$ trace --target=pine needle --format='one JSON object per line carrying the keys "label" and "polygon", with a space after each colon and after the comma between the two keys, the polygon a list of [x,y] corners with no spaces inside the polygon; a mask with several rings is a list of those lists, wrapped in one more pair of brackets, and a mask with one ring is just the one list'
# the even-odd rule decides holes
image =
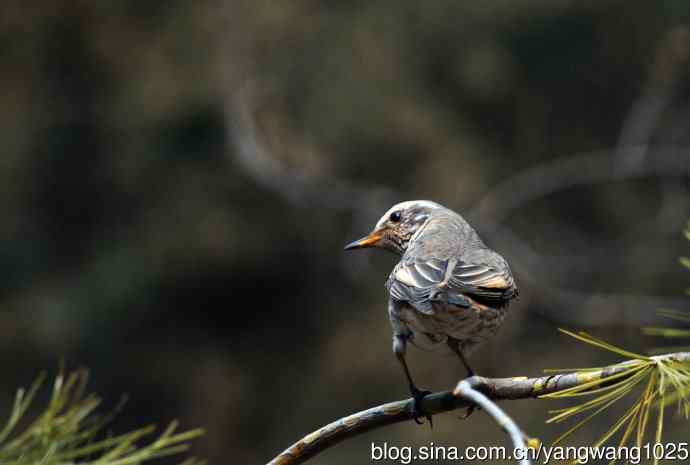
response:
{"label": "pine needle", "polygon": [[584,332],[580,332],[576,334],[564,329],[559,328],[559,331],[581,341],[591,345],[599,347],[627,358],[650,361],[650,357],[632,352],[618,347],[596,338]]}
{"label": "pine needle", "polygon": [[[84,369],[65,374],[61,371],[55,379],[47,406],[22,430],[17,430],[17,424],[24,423],[27,412],[46,377],[45,373],[41,374],[27,391],[19,389],[7,423],[0,433],[0,463],[15,465],[63,465],[73,463],[84,465],[137,465],[153,459],[183,453],[189,449],[189,441],[202,435],[200,428],[175,434],[178,425],[175,420],[159,435],[146,442],[146,438],[154,434],[156,426],[150,425],[121,435],[102,438],[104,429],[112,418],[111,414],[103,416],[95,413],[102,402],[96,395],[85,395],[88,374]],[[185,465],[200,465],[204,463],[194,459],[185,460]]]}
{"label": "pine needle", "polygon": [[[623,349],[583,332],[575,333],[565,330],[560,331],[582,342],[608,351],[626,357],[630,365],[616,373],[602,378],[602,368],[591,368],[587,370],[576,370],[583,373],[582,383],[577,386],[540,397],[556,399],[591,397],[576,405],[552,411],[547,423],[559,423],[583,414],[588,414],[556,438],[552,444],[560,443],[611,406],[627,398],[632,398],[631,404],[594,443],[592,447],[599,447],[621,434],[617,442],[619,448],[634,442],[640,448],[643,444],[650,425],[654,430],[653,440],[660,442],[663,436],[664,422],[664,409],[676,401],[679,410],[686,418],[690,418],[690,364],[682,363],[669,359],[648,357]],[[657,410],[656,421],[649,425],[653,407]],[[640,392],[635,398],[633,392]],[[610,465],[617,461],[613,460]]]}

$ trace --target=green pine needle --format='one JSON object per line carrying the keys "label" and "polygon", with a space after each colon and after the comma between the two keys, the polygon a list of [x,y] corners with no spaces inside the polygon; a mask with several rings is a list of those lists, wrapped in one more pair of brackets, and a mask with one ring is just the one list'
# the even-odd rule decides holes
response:
{"label": "green pine needle", "polygon": [[[608,430],[595,441],[593,447],[600,447],[619,435],[617,442],[619,447],[633,444],[643,446],[649,428],[654,428],[653,441],[662,442],[665,407],[677,402],[678,410],[686,419],[690,419],[690,365],[667,359],[656,359],[625,350],[583,332],[575,333],[565,330],[560,331],[582,342],[625,357],[629,360],[629,366],[614,375],[602,377],[596,373],[602,368],[591,368],[584,371],[582,375],[590,379],[578,386],[543,396],[545,398],[559,399],[568,398],[579,399],[585,396],[591,397],[573,406],[552,411],[547,423],[559,423],[587,413],[587,415],[555,439],[553,443],[557,445],[613,405],[626,399],[633,399],[626,411],[612,423]],[[656,411],[656,422],[651,422],[652,410]]]}
{"label": "green pine needle", "polygon": [[584,332],[580,332],[576,334],[565,329],[559,328],[559,331],[581,341],[594,346],[599,347],[627,358],[650,361],[650,357],[628,351],[608,343]]}
{"label": "green pine needle", "polygon": [[[27,412],[40,388],[46,380],[46,374],[42,373],[28,390],[19,389],[7,423],[0,432],[0,462],[4,465],[136,465],[158,458],[183,453],[189,449],[189,441],[203,435],[201,428],[176,434],[177,422],[173,422],[157,437],[152,437],[156,428],[152,425],[115,436],[107,436],[104,430],[113,416],[95,413],[101,402],[97,396],[84,394],[89,374],[83,369],[65,375],[61,372],[54,381],[51,397],[48,403],[32,421],[27,420]],[[189,458],[183,465],[198,465],[202,462]]]}

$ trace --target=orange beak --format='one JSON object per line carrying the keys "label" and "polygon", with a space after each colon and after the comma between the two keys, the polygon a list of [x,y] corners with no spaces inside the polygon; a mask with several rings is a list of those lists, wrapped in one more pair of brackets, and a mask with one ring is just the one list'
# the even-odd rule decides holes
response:
{"label": "orange beak", "polygon": [[358,240],[352,242],[345,246],[343,250],[351,250],[371,247],[376,245],[383,237],[383,230],[377,230],[362,238]]}

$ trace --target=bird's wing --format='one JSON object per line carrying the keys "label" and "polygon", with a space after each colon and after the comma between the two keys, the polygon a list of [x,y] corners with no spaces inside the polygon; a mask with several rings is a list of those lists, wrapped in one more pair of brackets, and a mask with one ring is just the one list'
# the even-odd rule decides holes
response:
{"label": "bird's wing", "polygon": [[515,285],[514,279],[508,267],[497,267],[486,265],[476,265],[463,263],[459,263],[455,268],[450,279],[451,288],[467,294],[482,303],[487,303],[491,305],[499,305],[504,304],[517,295],[517,289]]}
{"label": "bird's wing", "polygon": [[422,313],[433,313],[432,301],[436,292],[443,292],[447,302],[459,306],[470,306],[466,296],[478,302],[492,306],[500,306],[505,304],[518,293],[512,276],[508,268],[479,264],[466,263],[460,260],[444,260],[436,259],[401,261],[395,268],[388,279],[387,286],[393,299],[407,302]]}

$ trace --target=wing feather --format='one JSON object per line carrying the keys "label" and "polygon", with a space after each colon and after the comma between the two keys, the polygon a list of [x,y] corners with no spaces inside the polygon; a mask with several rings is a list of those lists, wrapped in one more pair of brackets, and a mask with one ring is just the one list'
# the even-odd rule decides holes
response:
{"label": "wing feather", "polygon": [[[391,295],[395,300],[407,302],[419,311],[425,313],[433,313],[432,297],[440,289],[448,295],[447,301],[455,305],[465,306],[467,296],[481,303],[491,306],[503,306],[518,293],[511,273],[507,266],[493,266],[481,264],[466,263],[461,261],[432,259],[423,261],[418,259],[410,261],[401,261],[395,268],[388,279],[387,286]],[[448,271],[448,266],[454,267]]]}

